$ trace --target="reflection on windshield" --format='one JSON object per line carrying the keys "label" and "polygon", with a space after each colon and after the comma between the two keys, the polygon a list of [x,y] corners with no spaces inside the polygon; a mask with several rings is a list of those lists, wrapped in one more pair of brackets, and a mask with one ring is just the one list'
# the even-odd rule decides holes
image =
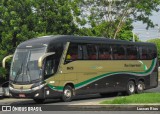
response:
{"label": "reflection on windshield", "polygon": [[34,49],[17,49],[15,53],[11,67],[10,78],[10,80],[17,82],[29,82],[39,79],[40,77],[39,78],[40,71],[38,67],[38,60],[45,52],[45,48],[38,48]]}

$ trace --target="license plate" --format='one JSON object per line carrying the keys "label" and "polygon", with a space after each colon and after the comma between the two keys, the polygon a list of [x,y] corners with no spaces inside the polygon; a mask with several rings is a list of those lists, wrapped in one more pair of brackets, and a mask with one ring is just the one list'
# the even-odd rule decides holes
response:
{"label": "license plate", "polygon": [[25,94],[19,94],[19,97],[23,98],[26,97]]}

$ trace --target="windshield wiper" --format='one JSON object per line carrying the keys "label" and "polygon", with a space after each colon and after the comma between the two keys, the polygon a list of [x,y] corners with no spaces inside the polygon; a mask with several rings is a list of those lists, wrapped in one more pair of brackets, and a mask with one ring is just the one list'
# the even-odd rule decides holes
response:
{"label": "windshield wiper", "polygon": [[28,77],[30,83],[31,81],[30,71],[28,66],[28,62],[27,61],[26,70],[26,74]]}
{"label": "windshield wiper", "polygon": [[17,80],[19,76],[22,71],[23,64],[22,62],[21,66],[18,71],[16,76],[15,77],[13,82],[17,82],[15,81]]}

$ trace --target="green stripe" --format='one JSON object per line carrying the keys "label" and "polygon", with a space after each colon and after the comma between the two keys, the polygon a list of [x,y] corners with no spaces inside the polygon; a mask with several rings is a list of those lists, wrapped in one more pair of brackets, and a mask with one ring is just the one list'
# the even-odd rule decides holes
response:
{"label": "green stripe", "polygon": [[[108,76],[116,74],[128,73],[139,74],[144,74],[144,75],[150,72],[153,68],[156,61],[156,59],[154,59],[153,58],[152,63],[149,69],[144,72],[136,72],[124,71],[112,72],[100,75],[93,78],[87,80],[79,83],[77,84],[75,84],[75,89],[83,86],[92,82],[94,82],[94,81]],[[48,85],[51,89],[59,91],[63,91],[64,86],[55,86],[48,84]]]}
{"label": "green stripe", "polygon": [[146,74],[150,72],[154,66],[155,62],[155,60],[152,60],[152,62],[151,66],[147,71],[143,72],[134,72],[124,71],[114,72],[103,74],[101,75],[90,79],[79,83],[75,85],[75,88],[77,88],[88,83],[101,78],[107,77],[107,76],[116,74],[127,73],[140,74]]}
{"label": "green stripe", "polygon": [[54,86],[50,84],[47,84],[50,88],[56,91],[63,91],[63,86]]}

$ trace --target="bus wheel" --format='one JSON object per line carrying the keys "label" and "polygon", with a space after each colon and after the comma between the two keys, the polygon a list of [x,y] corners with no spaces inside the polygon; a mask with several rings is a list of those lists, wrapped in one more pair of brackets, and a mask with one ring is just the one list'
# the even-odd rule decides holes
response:
{"label": "bus wheel", "polygon": [[45,99],[33,99],[36,103],[40,104],[44,103]]}
{"label": "bus wheel", "polygon": [[135,92],[135,83],[133,81],[129,81],[127,85],[127,89],[126,94],[129,95],[136,93]]}
{"label": "bus wheel", "polygon": [[63,91],[62,100],[65,102],[70,102],[73,98],[73,88],[71,86],[67,85],[68,86],[65,86]]}
{"label": "bus wheel", "polygon": [[137,94],[142,93],[143,93],[143,92],[145,88],[144,82],[140,81],[139,81],[136,87],[136,93],[139,93]]}

